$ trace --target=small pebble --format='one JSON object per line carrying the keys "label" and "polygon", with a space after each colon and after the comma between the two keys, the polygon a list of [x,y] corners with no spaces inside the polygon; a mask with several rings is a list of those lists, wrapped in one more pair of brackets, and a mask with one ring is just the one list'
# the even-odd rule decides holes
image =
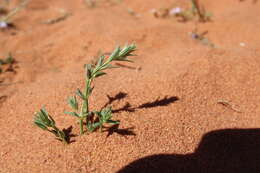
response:
{"label": "small pebble", "polygon": [[0,21],[0,28],[7,28],[8,26],[8,24],[6,22],[2,21]]}
{"label": "small pebble", "polygon": [[182,12],[182,9],[179,7],[175,7],[177,8],[172,8],[169,12],[170,15],[176,15]]}

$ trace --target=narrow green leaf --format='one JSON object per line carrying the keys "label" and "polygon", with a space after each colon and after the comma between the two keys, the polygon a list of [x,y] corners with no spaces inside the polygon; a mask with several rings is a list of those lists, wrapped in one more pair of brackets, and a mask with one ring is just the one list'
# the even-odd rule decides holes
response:
{"label": "narrow green leaf", "polygon": [[54,130],[49,131],[52,133],[57,137],[59,137],[58,132],[59,131],[57,131],[53,129]]}
{"label": "narrow green leaf", "polygon": [[87,70],[87,77],[89,80],[92,76],[92,70],[93,72],[92,65],[91,64],[87,64],[86,66]]}
{"label": "narrow green leaf", "polygon": [[116,47],[116,48],[112,53],[108,59],[110,61],[111,61],[118,57],[121,49],[119,48],[121,47]]}
{"label": "narrow green leaf", "polygon": [[132,45],[125,45],[124,47],[120,52],[119,56],[122,57],[130,56],[133,51],[135,51],[136,47],[134,44],[130,44]]}
{"label": "narrow green leaf", "polygon": [[126,57],[124,58],[117,59],[114,61],[122,61],[133,62],[135,62],[131,60]]}
{"label": "narrow green leaf", "polygon": [[88,88],[88,96],[90,96],[94,88],[93,86],[92,88]]}
{"label": "narrow green leaf", "polygon": [[94,123],[92,124],[93,123],[88,123],[87,126],[88,131],[93,132],[96,128],[101,126],[102,124],[99,122]]}
{"label": "narrow green leaf", "polygon": [[71,97],[69,97],[68,100],[69,105],[73,108],[73,109],[78,110],[78,104],[77,100],[75,96]]}
{"label": "narrow green leaf", "polygon": [[34,124],[41,128],[41,129],[46,130],[47,130],[47,127],[43,124],[37,121],[34,121]]}
{"label": "narrow green leaf", "polygon": [[108,64],[104,66],[100,69],[103,70],[114,68],[119,68],[119,66],[115,66],[111,64]]}
{"label": "narrow green leaf", "polygon": [[101,126],[101,123],[99,122],[97,122],[93,124],[93,128],[95,129],[100,126]]}
{"label": "narrow green leaf", "polygon": [[96,68],[98,68],[103,64],[105,56],[103,55],[101,55],[97,63]]}
{"label": "narrow green leaf", "polygon": [[106,74],[105,72],[99,71],[95,73],[95,76],[96,78],[102,76]]}
{"label": "narrow green leaf", "polygon": [[55,121],[52,117],[52,116],[48,114],[48,120],[51,121],[51,126],[55,126]]}
{"label": "narrow green leaf", "polygon": [[79,90],[81,89],[77,89],[76,91],[76,95],[78,95],[81,99],[85,100],[86,99],[84,94]]}
{"label": "narrow green leaf", "polygon": [[42,122],[44,122],[45,125],[49,127],[51,126],[52,122],[49,118],[49,114],[48,113],[45,109],[46,108],[42,108],[42,110],[41,108],[39,113],[38,111],[38,114]]}
{"label": "narrow green leaf", "polygon": [[63,113],[68,114],[79,118],[79,115],[75,112],[65,112]]}

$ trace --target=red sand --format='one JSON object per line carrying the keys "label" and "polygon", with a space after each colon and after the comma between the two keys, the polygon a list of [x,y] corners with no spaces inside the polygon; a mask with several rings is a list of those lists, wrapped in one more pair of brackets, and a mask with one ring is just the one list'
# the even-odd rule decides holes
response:
{"label": "red sand", "polygon": [[[18,62],[15,75],[10,73],[0,74],[1,78],[6,79],[0,84],[1,96],[6,96],[4,100],[0,100],[0,164],[0,172],[89,172],[113,173],[118,171],[132,162],[145,157],[157,154],[168,154],[174,156],[178,161],[177,153],[188,158],[188,153],[199,153],[197,149],[204,135],[215,130],[239,128],[243,129],[256,128],[260,127],[260,94],[259,90],[260,82],[260,56],[259,52],[260,38],[259,30],[260,26],[260,3],[253,4],[250,0],[241,2],[237,0],[230,1],[222,0],[216,1],[206,0],[202,2],[207,10],[214,14],[213,21],[197,25],[200,31],[208,31],[207,37],[215,44],[217,48],[210,48],[191,38],[188,33],[192,31],[195,25],[194,21],[183,23],[178,22],[173,18],[156,18],[149,12],[153,9],[171,7],[180,1],[174,0],[161,1],[155,0],[125,0],[117,4],[110,3],[106,1],[99,2],[96,8],[91,9],[86,6],[83,1],[41,0],[34,0],[13,19],[18,28],[0,32],[1,57],[11,51]],[[79,129],[75,118],[62,113],[66,110],[70,110],[66,103],[67,97],[73,94],[76,88],[83,88],[84,71],[83,65],[90,62],[99,50],[109,52],[114,49],[116,45],[135,42],[138,47],[137,56],[133,58],[136,63],[128,65],[137,69],[123,68],[110,70],[107,76],[97,79],[91,101],[91,109],[98,109],[109,101],[105,95],[114,96],[121,92],[128,94],[125,98],[112,103],[113,110],[119,110],[114,114],[114,118],[121,121],[120,129],[133,128],[134,135],[125,136],[115,133],[107,137],[107,132],[101,133],[97,132],[72,138],[75,142],[65,146],[51,135],[34,126],[32,122],[34,114],[44,105],[49,112],[55,119],[59,127],[64,128],[73,127],[72,134],[79,134]],[[51,25],[42,24],[42,22],[57,16],[59,7],[69,11],[72,15],[65,20]],[[181,167],[170,172],[200,172],[189,167],[188,161],[171,162]],[[198,158],[199,166],[202,172],[213,172],[213,166],[203,162],[203,158]],[[224,166],[216,166],[224,172],[240,172]],[[230,107],[219,104],[221,100],[228,101],[230,105],[242,112],[237,112]],[[127,7],[132,9],[140,15],[138,19],[127,12]],[[132,111],[121,110],[128,102]],[[252,157],[248,156],[254,164],[257,169],[257,161]],[[259,152],[259,148],[243,148]],[[243,160],[233,162],[238,165],[243,163]],[[226,151],[221,148],[217,148],[216,154],[220,151]],[[247,143],[253,143],[260,140],[256,139]],[[133,172],[146,172],[140,169]],[[181,171],[182,166],[188,170]],[[251,169],[251,173],[259,171]],[[157,100],[162,101],[149,104]],[[244,47],[239,44],[244,43]],[[241,139],[241,143],[246,142]]]}

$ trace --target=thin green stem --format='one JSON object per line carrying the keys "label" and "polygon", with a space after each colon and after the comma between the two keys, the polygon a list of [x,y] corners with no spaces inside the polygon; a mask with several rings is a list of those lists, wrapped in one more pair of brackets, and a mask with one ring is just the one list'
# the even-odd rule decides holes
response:
{"label": "thin green stem", "polygon": [[83,119],[81,118],[79,119],[80,129],[80,135],[82,135],[84,133],[83,128]]}
{"label": "thin green stem", "polygon": [[88,117],[89,113],[89,99],[90,93],[89,92],[91,88],[92,79],[87,79],[86,84],[86,92],[85,90],[86,94],[85,92],[86,99],[84,100],[85,104],[85,112]]}

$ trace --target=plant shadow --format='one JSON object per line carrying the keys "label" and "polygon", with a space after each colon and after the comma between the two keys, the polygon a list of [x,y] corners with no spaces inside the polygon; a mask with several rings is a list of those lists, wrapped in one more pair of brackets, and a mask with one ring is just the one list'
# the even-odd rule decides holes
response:
{"label": "plant shadow", "polygon": [[108,128],[107,129],[106,131],[108,132],[107,137],[108,137],[114,133],[116,133],[120,135],[125,137],[128,136],[136,136],[136,135],[133,131],[134,127],[127,128],[121,129],[119,129],[119,124],[116,124]]}
{"label": "plant shadow", "polygon": [[119,100],[117,101],[124,99],[126,96],[127,98],[127,93],[121,92],[120,92],[114,96],[110,97],[112,96],[107,95],[108,101],[102,108],[102,109],[108,106],[108,105],[114,103],[112,102]]}
{"label": "plant shadow", "polygon": [[[135,107],[134,107],[128,102],[126,102],[124,106],[120,108],[112,110],[112,113],[116,113],[124,111],[127,112],[135,112],[137,109],[150,108],[162,106],[168,106],[170,104],[175,102],[179,100],[180,99],[176,96],[172,96],[170,97],[166,96],[163,98],[158,98],[155,100],[151,102],[147,102]],[[109,100],[102,108],[104,108],[109,105],[113,103],[113,102],[117,100],[121,100],[127,97],[127,93],[120,92],[113,97],[112,97],[108,95],[107,96]]]}
{"label": "plant shadow", "polygon": [[[128,112],[134,112],[138,109],[151,108],[161,106],[166,106],[179,100],[179,98],[175,96],[170,97],[166,96],[164,98],[160,99],[159,98],[151,102],[147,102],[135,107],[133,107],[128,101],[123,107],[116,109],[112,109],[112,113],[118,113],[123,111]],[[114,133],[116,133],[120,135],[125,137],[128,136],[133,136],[137,135],[133,132],[133,127],[123,129],[119,129],[119,124],[117,124],[110,127],[109,128],[108,126],[106,131],[108,132],[107,137],[111,136]],[[121,92],[120,92],[114,96],[111,96],[107,95],[108,101],[102,108],[102,109],[109,105],[118,100],[121,100],[127,97],[127,93]]]}
{"label": "plant shadow", "polygon": [[69,144],[77,141],[73,140],[71,140],[72,137],[76,137],[77,135],[71,133],[73,128],[71,125],[70,127],[69,127],[65,129],[65,128],[61,130],[65,133],[66,137],[66,140],[68,143]]}
{"label": "plant shadow", "polygon": [[117,172],[118,173],[190,173],[260,173],[260,129],[224,129],[209,132],[204,135],[194,153],[184,155],[176,154],[161,154],[148,156],[137,160],[129,164]]}
{"label": "plant shadow", "polygon": [[148,108],[156,107],[161,106],[168,106],[170,104],[175,102],[179,100],[179,98],[175,96],[169,97],[168,99],[168,96],[163,97],[165,98],[159,99],[159,98],[154,101],[145,103],[137,107],[137,109]]}

